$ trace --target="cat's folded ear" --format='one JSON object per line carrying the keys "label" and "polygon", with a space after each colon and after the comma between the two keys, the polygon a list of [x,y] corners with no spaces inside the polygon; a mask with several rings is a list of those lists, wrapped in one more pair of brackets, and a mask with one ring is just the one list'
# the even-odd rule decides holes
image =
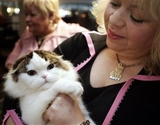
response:
{"label": "cat's folded ear", "polygon": [[22,57],[15,61],[15,63],[13,65],[13,69],[16,69],[19,64],[25,59],[25,55],[24,57]]}
{"label": "cat's folded ear", "polygon": [[12,67],[13,70],[16,69],[19,65],[23,63],[25,59],[25,63],[26,61],[26,59],[29,58],[31,59],[33,55],[33,52],[30,52],[30,53],[17,59],[13,65],[13,69]]}

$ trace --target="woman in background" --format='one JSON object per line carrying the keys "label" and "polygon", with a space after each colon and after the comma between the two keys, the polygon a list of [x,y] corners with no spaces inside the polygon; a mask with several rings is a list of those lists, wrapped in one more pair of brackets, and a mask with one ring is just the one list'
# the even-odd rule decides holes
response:
{"label": "woman in background", "polygon": [[15,46],[10,54],[7,59],[5,65],[5,66],[8,70],[16,60],[18,58],[34,50],[40,49],[41,50],[45,50],[52,51],[62,42],[69,37],[73,35],[78,32],[88,31],[89,30],[83,27],[82,27],[78,24],[68,24],[64,22],[61,18],[59,14],[59,0],[24,0],[23,3],[26,17],[25,19],[27,26],[25,30],[20,39],[16,42]]}

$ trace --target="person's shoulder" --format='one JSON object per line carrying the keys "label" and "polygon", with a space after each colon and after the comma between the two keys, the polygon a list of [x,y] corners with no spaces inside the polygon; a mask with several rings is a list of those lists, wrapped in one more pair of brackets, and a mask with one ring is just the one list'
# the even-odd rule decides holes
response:
{"label": "person's shoulder", "polygon": [[96,31],[85,31],[83,32],[79,32],[75,33],[75,34],[64,41],[62,45],[66,46],[66,44],[69,45],[75,45],[80,47],[81,46],[85,46],[89,43],[92,43],[96,45],[105,45],[106,43],[106,35],[98,32]]}
{"label": "person's shoulder", "polygon": [[87,32],[83,32],[81,33],[87,37],[89,35],[93,42],[100,42],[98,43],[102,42],[105,42],[106,40],[106,36],[107,38],[106,34],[98,32],[99,31],[91,31]]}
{"label": "person's shoulder", "polygon": [[84,32],[82,33],[86,33],[90,34],[91,37],[98,37],[102,38],[102,37],[106,38],[106,34],[96,31],[87,31],[89,32]]}
{"label": "person's shoulder", "polygon": [[[89,35],[93,44],[96,51],[98,52],[102,50],[102,49],[106,47],[106,39],[107,35],[106,34],[95,31],[90,31],[92,32],[88,32]],[[84,32],[83,34],[85,34]]]}
{"label": "person's shoulder", "polygon": [[86,39],[84,34],[82,33],[84,32],[78,32],[72,35],[72,36],[65,40],[66,41],[72,41],[74,43],[75,42],[77,44],[82,44],[84,41],[86,44]]}
{"label": "person's shoulder", "polygon": [[[106,42],[105,37],[106,39],[105,35],[102,34],[94,31],[90,32],[83,32],[74,34],[73,36],[67,39],[58,46],[54,51],[59,54],[61,55],[65,55],[64,58],[67,59],[68,59],[73,61],[75,59],[74,57],[80,57],[81,53],[83,55],[87,55],[85,56],[86,58],[84,59],[88,58],[89,54],[90,53],[88,53],[90,49],[94,49],[97,53],[98,52],[104,48],[106,47]],[[77,64],[80,62],[78,60],[77,63],[74,64]],[[103,39],[103,41],[99,41],[99,40]],[[73,60],[71,59],[72,56],[73,58]],[[104,38],[101,38],[102,37]]]}
{"label": "person's shoulder", "polygon": [[81,32],[74,33],[76,34],[72,36],[74,37],[73,38],[77,39],[77,38],[81,40],[84,39],[87,41],[88,40],[90,40],[94,42],[105,42],[106,40],[106,34],[103,34],[99,32],[95,31],[85,31]]}

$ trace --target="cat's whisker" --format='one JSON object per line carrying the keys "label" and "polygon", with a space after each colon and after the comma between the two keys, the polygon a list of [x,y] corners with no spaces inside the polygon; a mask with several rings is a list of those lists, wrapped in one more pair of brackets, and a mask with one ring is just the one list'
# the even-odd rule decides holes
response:
{"label": "cat's whisker", "polygon": [[45,82],[46,81],[42,82],[38,82],[31,85],[30,88],[35,89],[37,89],[41,87]]}
{"label": "cat's whisker", "polygon": [[22,95],[24,95],[28,94],[28,93],[30,90],[30,88],[26,88],[22,93]]}

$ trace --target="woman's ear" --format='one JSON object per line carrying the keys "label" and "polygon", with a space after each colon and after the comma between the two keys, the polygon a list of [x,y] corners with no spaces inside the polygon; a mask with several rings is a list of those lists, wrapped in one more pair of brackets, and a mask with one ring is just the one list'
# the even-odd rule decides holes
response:
{"label": "woman's ear", "polygon": [[49,19],[52,20],[54,19],[54,12],[51,12],[49,15]]}

